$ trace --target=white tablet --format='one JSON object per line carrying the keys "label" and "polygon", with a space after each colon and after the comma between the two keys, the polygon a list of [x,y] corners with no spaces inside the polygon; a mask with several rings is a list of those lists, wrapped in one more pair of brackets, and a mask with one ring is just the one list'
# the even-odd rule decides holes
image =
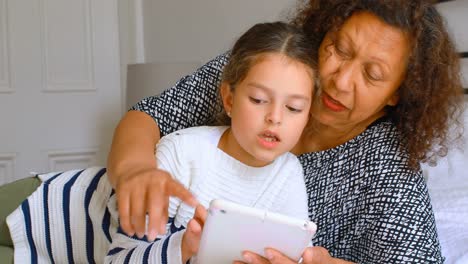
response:
{"label": "white tablet", "polygon": [[210,264],[218,264],[231,263],[235,260],[242,260],[242,252],[246,250],[251,251],[263,256],[265,248],[274,248],[296,261],[300,259],[303,251],[309,244],[317,228],[315,224],[307,220],[293,218],[287,216],[258,209],[244,206],[222,200],[213,200],[210,204],[208,211],[208,216],[204,226],[197,258],[197,263]]}

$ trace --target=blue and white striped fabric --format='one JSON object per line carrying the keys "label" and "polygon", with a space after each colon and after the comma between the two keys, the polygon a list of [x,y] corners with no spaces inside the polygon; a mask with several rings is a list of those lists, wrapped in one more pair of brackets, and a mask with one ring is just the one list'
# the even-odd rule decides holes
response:
{"label": "blue and white striped fabric", "polygon": [[15,248],[15,263],[102,263],[107,253],[108,248],[111,242],[111,235],[116,231],[110,226],[116,226],[116,223],[111,223],[111,219],[107,204],[113,193],[111,186],[108,181],[105,168],[93,167],[83,170],[73,170],[60,173],[50,173],[37,175],[43,182],[34,193],[17,208],[13,213],[8,216],[7,221]]}

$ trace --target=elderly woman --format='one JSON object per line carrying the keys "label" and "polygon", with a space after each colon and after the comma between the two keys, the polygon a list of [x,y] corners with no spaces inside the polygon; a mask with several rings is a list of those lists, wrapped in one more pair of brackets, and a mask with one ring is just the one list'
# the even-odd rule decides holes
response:
{"label": "elderly woman", "polygon": [[[320,89],[314,99],[309,123],[293,152],[298,156],[303,166],[309,199],[309,218],[318,224],[318,232],[313,241],[315,246],[306,250],[303,256],[303,263],[337,263],[349,261],[364,263],[443,263],[430,201],[419,164],[445,154],[450,143],[448,132],[449,126],[457,127],[462,103],[458,58],[440,15],[430,3],[420,0],[312,0],[301,7],[293,23],[302,27],[307,33],[318,37]],[[108,165],[110,180],[115,187],[118,197],[122,228],[130,234],[144,235],[146,214],[150,215],[149,237],[155,237],[157,232],[163,232],[167,216],[168,196],[174,195],[191,204],[195,203],[190,193],[163,171],[158,170],[154,155],[154,146],[160,137],[179,129],[209,124],[222,108],[217,99],[217,87],[229,54],[224,54],[211,61],[192,74],[180,80],[176,85],[159,96],[144,99],[132,108],[121,121],[116,130]],[[286,263],[290,261],[274,250],[265,250],[268,260],[246,251],[244,261],[250,263]]]}

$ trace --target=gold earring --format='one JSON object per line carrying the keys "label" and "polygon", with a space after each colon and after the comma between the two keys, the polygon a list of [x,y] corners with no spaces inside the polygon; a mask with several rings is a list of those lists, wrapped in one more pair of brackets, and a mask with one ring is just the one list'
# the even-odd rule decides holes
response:
{"label": "gold earring", "polygon": [[227,113],[228,117],[231,117],[231,112],[229,110]]}

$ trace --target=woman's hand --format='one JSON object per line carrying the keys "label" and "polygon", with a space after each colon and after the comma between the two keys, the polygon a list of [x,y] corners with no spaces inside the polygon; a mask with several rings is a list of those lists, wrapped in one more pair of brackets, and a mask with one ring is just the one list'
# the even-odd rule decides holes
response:
{"label": "woman's hand", "polygon": [[198,252],[199,246],[200,241],[203,228],[207,215],[207,211],[202,205],[198,205],[196,208],[194,217],[188,223],[187,228],[183,236],[182,241],[181,249],[182,255],[182,263],[186,263],[190,258]]}
{"label": "woman's hand", "polygon": [[121,226],[124,232],[131,236],[136,233],[139,237],[143,237],[145,232],[146,214],[149,213],[148,238],[154,240],[158,232],[162,235],[165,231],[165,225],[167,221],[167,211],[169,196],[173,195],[179,197],[183,201],[193,206],[197,205],[191,194],[177,182],[167,173],[157,169],[155,154],[155,146],[160,138],[160,131],[152,117],[145,113],[138,111],[128,111],[115,129],[107,166],[107,175],[109,180],[116,192]]}
{"label": "woman's hand", "polygon": [[189,191],[182,185],[171,177],[167,172],[157,169],[155,154],[155,146],[160,138],[160,131],[152,117],[145,113],[138,111],[129,111],[124,116],[115,130],[111,150],[108,157],[108,179],[116,191],[121,227],[126,234],[132,237],[135,233],[142,238],[145,234],[146,214],[148,213],[149,220],[147,234],[148,240],[154,240],[158,234],[164,234],[167,221],[169,196],[175,196],[191,206],[196,206],[197,202]]}
{"label": "woman's hand", "polygon": [[170,174],[156,168],[153,167],[140,169],[128,174],[126,177],[121,177],[117,183],[116,191],[121,228],[130,236],[136,233],[138,237],[142,238],[145,234],[146,215],[148,212],[148,222],[147,237],[149,241],[154,240],[158,234],[164,234],[166,225],[168,218],[168,212],[169,196],[176,196],[186,203],[192,206],[196,206],[197,202],[190,192],[180,183],[172,178]]}
{"label": "woman's hand", "polygon": [[[267,263],[276,264],[292,264],[297,262],[290,259],[284,255],[280,252],[273,249],[265,249],[265,254],[267,258],[261,256],[251,252],[244,252],[243,256],[244,258],[243,262],[233,262],[237,264],[243,263],[256,264],[269,264]],[[303,259],[301,263],[306,264],[326,264],[353,263],[347,261],[331,257],[329,253],[325,248],[316,246],[314,247],[307,247],[302,256]]]}

